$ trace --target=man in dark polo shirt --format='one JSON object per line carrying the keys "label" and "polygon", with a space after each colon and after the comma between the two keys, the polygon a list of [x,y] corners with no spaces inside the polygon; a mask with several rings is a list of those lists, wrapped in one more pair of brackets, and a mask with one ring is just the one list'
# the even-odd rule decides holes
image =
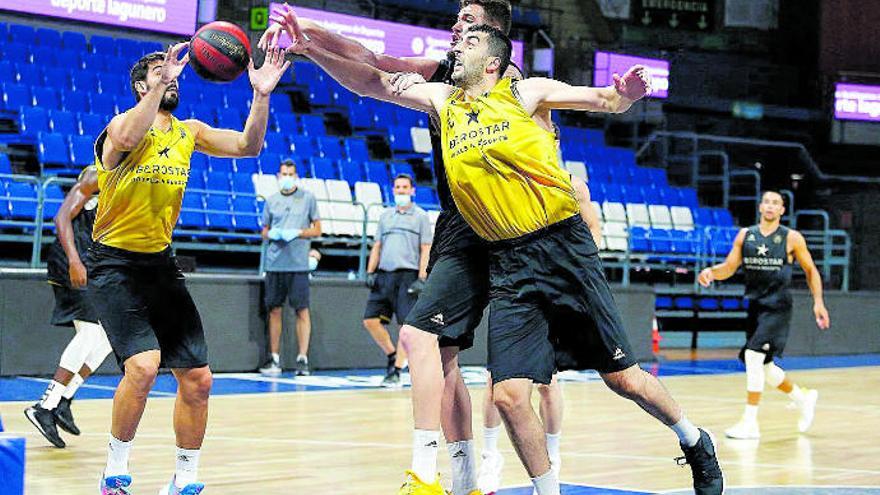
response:
{"label": "man in dark polo shirt", "polygon": [[266,200],[263,218],[262,238],[268,241],[265,263],[265,303],[269,313],[269,323],[270,359],[259,371],[266,376],[279,376],[282,371],[280,364],[280,343],[283,307],[286,299],[296,312],[296,328],[298,347],[296,366],[296,375],[309,375],[309,369],[307,356],[311,329],[309,307],[309,253],[311,245],[310,238],[321,236],[321,227],[316,200],[313,194],[299,187],[296,165],[291,159],[281,163],[278,175],[279,192]]}
{"label": "man in dark polo shirt", "polygon": [[398,323],[402,323],[415,303],[427,277],[427,267],[431,246],[432,232],[429,217],[423,209],[413,203],[414,186],[412,176],[401,174],[394,178],[393,187],[395,206],[385,210],[379,220],[376,236],[367,267],[367,285],[371,290],[364,316],[364,326],[379,346],[387,356],[387,373],[381,385],[388,387],[400,386],[400,372],[407,358],[398,342],[397,350],[385,326],[396,315]]}

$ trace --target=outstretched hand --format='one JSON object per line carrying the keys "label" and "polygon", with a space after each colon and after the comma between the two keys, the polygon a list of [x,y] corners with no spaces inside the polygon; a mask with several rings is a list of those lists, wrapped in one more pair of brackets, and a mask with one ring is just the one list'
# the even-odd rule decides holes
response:
{"label": "outstretched hand", "polygon": [[613,74],[613,79],[615,88],[618,94],[633,101],[636,101],[650,94],[652,89],[651,86],[651,77],[645,66],[639,65],[631,67],[622,77],[618,74]]}
{"label": "outstretched hand", "polygon": [[284,5],[274,10],[270,19],[277,23],[270,27],[262,36],[258,46],[266,45],[272,48],[277,47],[281,32],[283,31],[287,33],[291,40],[291,45],[285,50],[289,53],[302,54],[307,50],[311,40],[303,31],[296,15],[293,9],[286,3]]}
{"label": "outstretched hand", "polygon": [[290,61],[285,61],[283,50],[276,48],[266,52],[264,63],[259,69],[256,69],[252,58],[248,65],[249,77],[252,86],[257,93],[264,96],[270,94],[275,88],[281,77],[290,65]]}
{"label": "outstretched hand", "polygon": [[189,44],[184,42],[170,46],[166,52],[162,67],[160,73],[161,82],[167,85],[175,81],[189,61],[190,56],[188,52],[183,58],[179,58],[181,53]]}

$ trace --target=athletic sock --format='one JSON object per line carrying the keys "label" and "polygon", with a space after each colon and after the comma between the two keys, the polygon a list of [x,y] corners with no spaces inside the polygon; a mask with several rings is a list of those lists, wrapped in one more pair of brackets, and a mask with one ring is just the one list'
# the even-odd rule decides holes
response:
{"label": "athletic sock", "polygon": [[450,456],[453,478],[453,495],[468,495],[477,489],[476,465],[473,452],[473,440],[464,440],[446,444]]}
{"label": "athletic sock", "polygon": [[755,405],[746,405],[743,416],[743,420],[750,422],[756,422],[757,418],[758,410],[759,406]]}
{"label": "athletic sock", "polygon": [[802,404],[806,397],[803,390],[799,386],[794,384],[792,390],[788,395],[795,403],[799,405]]}
{"label": "athletic sock", "polygon": [[561,433],[551,434],[553,433],[546,433],[546,441],[548,453],[551,460],[558,459],[560,458],[560,445]]}
{"label": "athletic sock", "polygon": [[72,399],[77,391],[84,382],[84,380],[77,372],[70,381],[67,386],[64,390],[62,396],[66,399]]}
{"label": "athletic sock", "polygon": [[177,448],[175,480],[175,485],[179,488],[184,488],[186,485],[197,482],[198,474],[198,466],[200,453],[200,449],[189,449]]}
{"label": "athletic sock", "polygon": [[273,363],[277,365],[281,364],[280,363],[280,355],[277,353],[271,353],[271,358]]}
{"label": "athletic sock", "polygon": [[669,426],[677,435],[681,444],[691,448],[698,443],[701,435],[699,430],[688,420],[683,413],[681,419],[676,424]]}
{"label": "athletic sock", "polygon": [[104,473],[104,477],[124,475],[129,475],[128,464],[132,441],[125,442],[117,439],[111,435],[108,447],[108,455],[107,462]]}
{"label": "athletic sock", "polygon": [[40,407],[48,410],[52,410],[56,408],[61,399],[66,386],[59,382],[52,380],[46,389],[39,403]]}
{"label": "athletic sock", "polygon": [[302,354],[298,354],[297,358],[297,362],[303,361],[302,362],[308,363],[308,359],[307,356]]}
{"label": "athletic sock", "polygon": [[551,470],[543,475],[532,479],[535,490],[538,495],[560,495],[560,489],[559,482],[554,472]]}
{"label": "athletic sock", "polygon": [[391,367],[395,366],[397,352],[395,351],[391,353],[386,355],[387,359],[387,368],[391,368]]}
{"label": "athletic sock", "polygon": [[500,425],[496,427],[484,427],[483,432],[484,441],[483,450],[485,452],[498,453],[498,442],[499,436],[501,429]]}
{"label": "athletic sock", "polygon": [[437,467],[438,447],[440,435],[440,431],[414,429],[413,444],[412,471],[423,481],[429,484],[434,482],[437,476]]}

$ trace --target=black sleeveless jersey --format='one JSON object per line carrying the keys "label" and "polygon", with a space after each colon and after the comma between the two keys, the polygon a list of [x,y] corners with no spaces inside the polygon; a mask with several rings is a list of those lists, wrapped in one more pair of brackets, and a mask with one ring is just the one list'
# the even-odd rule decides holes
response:
{"label": "black sleeveless jersey", "polygon": [[[93,243],[92,233],[97,211],[97,195],[88,201],[76,217],[71,221],[75,244],[81,260],[85,260],[86,253]],[[47,257],[48,282],[70,288],[68,259],[61,244],[60,238],[56,238],[55,242],[50,246]]]}
{"label": "black sleeveless jersey", "polygon": [[742,249],[742,259],[745,272],[746,296],[751,303],[756,303],[763,307],[778,309],[791,307],[792,299],[789,289],[792,277],[792,267],[788,260],[787,245],[788,227],[781,226],[774,232],[767,236],[762,235],[759,226],[752,226],[747,230]]}

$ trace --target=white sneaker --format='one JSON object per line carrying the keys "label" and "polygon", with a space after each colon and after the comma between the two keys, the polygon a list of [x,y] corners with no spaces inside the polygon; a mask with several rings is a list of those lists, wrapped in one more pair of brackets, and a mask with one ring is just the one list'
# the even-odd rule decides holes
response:
{"label": "white sneaker", "polygon": [[733,439],[756,439],[760,438],[760,433],[759,426],[757,421],[748,421],[742,418],[739,422],[725,431],[726,436]]}
{"label": "white sneaker", "polygon": [[264,366],[259,369],[260,374],[267,377],[277,377],[281,375],[283,371],[279,363],[274,361],[270,359],[268,363]]}
{"label": "white sneaker", "polygon": [[800,411],[800,416],[798,422],[798,428],[799,432],[804,433],[808,431],[814,421],[815,408],[818,398],[818,391],[814,389],[811,389],[806,392],[804,400],[796,406]]}
{"label": "white sneaker", "polygon": [[492,495],[500,489],[502,470],[504,463],[504,457],[498,452],[482,452],[481,461],[478,477],[478,485],[483,494],[488,495]]}

